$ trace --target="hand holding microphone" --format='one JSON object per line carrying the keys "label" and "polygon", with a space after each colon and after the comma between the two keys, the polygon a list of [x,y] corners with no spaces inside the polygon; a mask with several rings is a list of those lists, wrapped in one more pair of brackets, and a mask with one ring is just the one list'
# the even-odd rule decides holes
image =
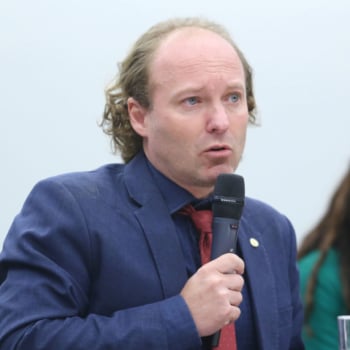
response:
{"label": "hand holding microphone", "polygon": [[188,280],[181,292],[181,294],[189,308],[198,331],[201,337],[207,336],[211,335],[223,327],[228,323],[234,321],[239,317],[240,313],[239,305],[242,300],[242,296],[241,292],[244,283],[242,275],[244,271],[244,265],[243,260],[236,255],[231,254],[225,254],[199,268],[197,272]]}

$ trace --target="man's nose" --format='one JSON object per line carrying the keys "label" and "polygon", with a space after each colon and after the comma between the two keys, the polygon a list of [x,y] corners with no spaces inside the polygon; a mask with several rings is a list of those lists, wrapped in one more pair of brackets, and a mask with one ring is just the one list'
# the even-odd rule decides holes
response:
{"label": "man's nose", "polygon": [[227,110],[225,106],[221,103],[216,103],[218,104],[213,105],[208,112],[208,119],[207,128],[208,132],[212,133],[214,132],[218,133],[225,132],[229,127],[229,115]]}

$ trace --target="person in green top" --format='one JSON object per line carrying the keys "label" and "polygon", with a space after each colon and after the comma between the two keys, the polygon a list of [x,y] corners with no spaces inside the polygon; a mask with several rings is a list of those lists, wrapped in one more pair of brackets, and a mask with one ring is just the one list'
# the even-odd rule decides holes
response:
{"label": "person in green top", "polygon": [[347,172],[336,189],[332,197],[327,210],[316,226],[306,235],[298,249],[298,262],[300,273],[300,285],[304,306],[304,317],[303,338],[306,350],[335,350],[339,349],[338,335],[337,316],[350,314],[350,166]]}

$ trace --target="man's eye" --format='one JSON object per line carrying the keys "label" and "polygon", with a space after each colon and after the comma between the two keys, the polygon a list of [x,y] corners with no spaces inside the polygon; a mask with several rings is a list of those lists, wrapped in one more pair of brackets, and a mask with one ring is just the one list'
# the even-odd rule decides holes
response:
{"label": "man's eye", "polygon": [[197,97],[193,97],[195,96],[191,97],[190,97],[185,100],[187,104],[188,103],[190,105],[196,105],[194,104],[198,103],[198,101]]}
{"label": "man's eye", "polygon": [[238,95],[240,94],[231,94],[229,97],[230,102],[236,103],[237,102],[238,102],[240,96]]}

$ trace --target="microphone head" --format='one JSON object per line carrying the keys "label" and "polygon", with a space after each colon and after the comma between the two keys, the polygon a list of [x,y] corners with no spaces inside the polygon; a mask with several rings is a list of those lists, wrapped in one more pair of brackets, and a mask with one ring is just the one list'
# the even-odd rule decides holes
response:
{"label": "microphone head", "polygon": [[216,183],[214,189],[214,197],[212,206],[213,216],[218,217],[231,218],[239,220],[241,216],[244,204],[245,190],[244,179],[242,176],[235,174],[220,174],[217,178]]}

